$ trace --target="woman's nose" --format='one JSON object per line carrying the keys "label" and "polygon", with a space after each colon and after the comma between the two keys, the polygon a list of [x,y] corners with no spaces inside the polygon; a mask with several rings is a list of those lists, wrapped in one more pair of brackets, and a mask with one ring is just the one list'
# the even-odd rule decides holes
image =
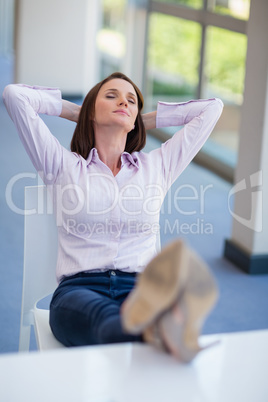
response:
{"label": "woman's nose", "polygon": [[126,105],[128,105],[127,100],[123,97],[119,100],[119,104],[122,105],[128,106]]}

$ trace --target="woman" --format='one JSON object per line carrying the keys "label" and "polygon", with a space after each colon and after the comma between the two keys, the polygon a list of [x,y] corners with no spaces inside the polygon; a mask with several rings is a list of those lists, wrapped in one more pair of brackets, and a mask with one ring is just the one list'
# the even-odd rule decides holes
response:
{"label": "woman", "polygon": [[[129,78],[120,73],[114,73],[98,84],[88,93],[81,107],[62,99],[59,89],[16,85],[6,86],[3,96],[6,107],[16,126],[23,144],[36,169],[51,192],[58,229],[58,258],[56,272],[59,285],[52,298],[50,309],[50,324],[55,337],[66,346],[84,345],[131,341],[142,341],[149,342],[171,353],[183,361],[190,361],[199,350],[198,337],[204,319],[215,302],[217,294],[215,283],[205,264],[180,240],[174,242],[157,255],[157,243],[160,208],[168,189],[203,145],[216,123],[222,111],[222,102],[217,99],[203,100],[174,104],[159,102],[157,111],[141,115],[143,100],[141,92]],[[43,113],[58,116],[77,122],[71,144],[71,152],[60,145],[39,116]],[[158,149],[147,154],[140,151],[145,144],[145,131],[156,127],[179,126],[185,126]]]}

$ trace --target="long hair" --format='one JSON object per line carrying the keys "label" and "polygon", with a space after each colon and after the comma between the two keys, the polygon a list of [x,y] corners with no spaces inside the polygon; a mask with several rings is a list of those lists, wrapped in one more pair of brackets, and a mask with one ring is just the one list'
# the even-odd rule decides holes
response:
{"label": "long hair", "polygon": [[145,129],[141,115],[141,111],[143,107],[144,102],[142,94],[138,87],[126,76],[123,73],[115,72],[97,84],[89,91],[84,100],[81,108],[76,128],[75,128],[70,147],[72,152],[74,152],[80,155],[85,159],[87,158],[90,151],[95,145],[94,121],[95,113],[95,102],[100,89],[104,84],[113,79],[122,79],[130,83],[134,87],[138,101],[138,112],[135,123],[135,128],[128,133],[125,149],[126,152],[130,153],[141,150],[145,146],[146,138],[146,134]]}

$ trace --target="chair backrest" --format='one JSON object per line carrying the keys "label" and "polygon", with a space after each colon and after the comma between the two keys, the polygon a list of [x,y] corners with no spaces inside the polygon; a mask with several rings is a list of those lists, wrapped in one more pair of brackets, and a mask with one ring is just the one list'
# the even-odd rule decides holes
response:
{"label": "chair backrest", "polygon": [[57,229],[53,213],[52,203],[46,186],[33,186],[25,188],[25,208],[24,231],[24,264],[23,281],[21,317],[20,350],[27,350],[29,347],[29,338],[28,340],[29,328],[24,329],[33,325],[33,309],[38,301],[52,293],[55,289],[57,285],[56,276],[57,244]]}

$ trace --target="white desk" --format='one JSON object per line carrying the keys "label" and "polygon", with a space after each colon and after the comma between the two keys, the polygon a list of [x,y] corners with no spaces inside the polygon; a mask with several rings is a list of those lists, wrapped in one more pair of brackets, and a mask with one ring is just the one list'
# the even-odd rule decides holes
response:
{"label": "white desk", "polygon": [[268,331],[259,331],[217,335],[201,337],[202,344],[217,338],[221,340],[219,344],[200,353],[190,365],[183,365],[177,362],[174,358],[147,345],[139,344],[118,344],[95,347],[64,349],[48,352],[36,352],[4,355],[0,356],[0,402],[55,402],[91,402],[191,402],[268,402]]}

